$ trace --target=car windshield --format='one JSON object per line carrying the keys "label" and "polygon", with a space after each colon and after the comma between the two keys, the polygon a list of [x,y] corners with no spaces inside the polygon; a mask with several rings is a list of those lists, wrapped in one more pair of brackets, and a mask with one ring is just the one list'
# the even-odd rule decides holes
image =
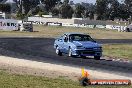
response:
{"label": "car windshield", "polygon": [[90,41],[94,42],[94,41],[89,35],[77,34],[73,34],[69,36],[69,40],[72,41]]}

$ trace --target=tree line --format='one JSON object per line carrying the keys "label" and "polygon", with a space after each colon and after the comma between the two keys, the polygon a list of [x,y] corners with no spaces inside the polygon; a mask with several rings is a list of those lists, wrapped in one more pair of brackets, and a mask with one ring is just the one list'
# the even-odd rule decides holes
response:
{"label": "tree line", "polygon": [[96,0],[95,6],[94,4],[86,3],[81,3],[75,4],[71,3],[71,0],[69,3],[69,0],[63,0],[63,2],[60,0],[14,0],[17,4],[18,9],[17,10],[17,16],[24,16],[22,17],[28,16],[32,16],[38,14],[41,16],[50,14],[54,16],[57,16],[61,18],[70,18],[74,17],[81,18],[87,18],[94,19],[95,14],[98,17],[95,19],[100,20],[113,20],[118,19],[127,20],[132,17],[132,0],[124,0],[121,2],[120,2],[117,0]]}
{"label": "tree line", "polygon": [[96,3],[96,7],[97,19],[100,20],[114,20],[116,18],[124,20],[128,20],[128,17],[129,19],[132,15],[132,0],[124,0],[124,2],[120,3],[119,4],[118,0],[97,0]]}
{"label": "tree line", "polygon": [[3,12],[10,13],[11,11],[11,6],[8,4],[0,4],[0,11]]}

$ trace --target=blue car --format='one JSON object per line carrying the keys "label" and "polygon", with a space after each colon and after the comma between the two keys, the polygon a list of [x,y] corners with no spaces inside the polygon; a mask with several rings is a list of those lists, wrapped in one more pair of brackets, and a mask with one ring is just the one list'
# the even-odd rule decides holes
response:
{"label": "blue car", "polygon": [[94,56],[95,59],[100,59],[100,58],[102,55],[102,48],[100,44],[96,43],[97,42],[93,40],[89,35],[78,33],[66,33],[64,34],[60,37],[61,38],[56,39],[54,43],[54,47],[56,50],[56,54],[60,56],[62,56],[63,53],[68,54],[68,56],[72,57],[75,56],[85,57],[90,56]]}

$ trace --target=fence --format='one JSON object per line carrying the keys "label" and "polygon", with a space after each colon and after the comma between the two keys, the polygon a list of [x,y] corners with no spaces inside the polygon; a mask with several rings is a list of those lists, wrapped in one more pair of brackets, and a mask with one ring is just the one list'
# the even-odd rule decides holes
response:
{"label": "fence", "polygon": [[17,30],[18,28],[18,20],[8,19],[0,19],[0,30],[8,30],[6,31],[13,30]]}
{"label": "fence", "polygon": [[125,30],[126,26],[111,25],[107,25],[107,21],[93,20],[84,19],[80,18],[66,19],[53,18],[49,18],[37,17],[28,17],[28,21],[32,21],[34,25],[35,24],[38,24],[52,26],[60,26],[71,27],[75,27],[90,28],[101,28],[105,29],[103,28],[109,29],[121,31]]}

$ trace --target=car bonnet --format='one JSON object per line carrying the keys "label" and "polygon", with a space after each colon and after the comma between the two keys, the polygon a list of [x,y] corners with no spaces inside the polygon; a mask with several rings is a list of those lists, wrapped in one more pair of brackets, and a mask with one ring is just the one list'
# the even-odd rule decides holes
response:
{"label": "car bonnet", "polygon": [[77,46],[82,46],[88,48],[96,47],[100,47],[102,46],[97,43],[89,41],[73,41],[73,44]]}

